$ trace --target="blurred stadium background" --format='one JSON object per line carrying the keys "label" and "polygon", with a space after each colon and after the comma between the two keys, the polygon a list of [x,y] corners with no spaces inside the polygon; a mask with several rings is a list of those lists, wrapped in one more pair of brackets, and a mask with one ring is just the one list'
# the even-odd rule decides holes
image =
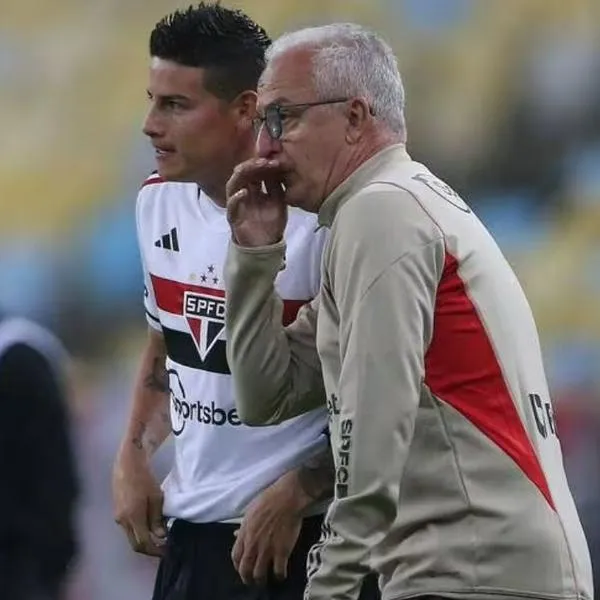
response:
{"label": "blurred stadium background", "polygon": [[[531,301],[539,325],[570,478],[596,560],[600,560],[600,74],[600,3],[596,0],[251,0],[225,3],[245,9],[274,35],[293,27],[335,20],[358,20],[382,31],[397,51],[406,86],[410,153],[442,176],[466,198],[491,230],[517,271]],[[125,421],[138,350],[145,333],[141,276],[135,239],[134,204],[138,185],[152,168],[152,156],[140,130],[145,108],[148,34],[157,19],[184,3],[161,0],[42,0],[34,8],[19,0],[4,0],[0,9],[0,126],[3,150],[0,165],[0,307],[36,318],[58,333],[76,358],[76,394],[73,410],[84,491],[80,516],[83,552],[74,577],[72,597],[77,600],[147,600],[156,562],[132,555],[112,519],[110,493],[111,464]],[[169,448],[157,457],[158,468],[165,472]]]}

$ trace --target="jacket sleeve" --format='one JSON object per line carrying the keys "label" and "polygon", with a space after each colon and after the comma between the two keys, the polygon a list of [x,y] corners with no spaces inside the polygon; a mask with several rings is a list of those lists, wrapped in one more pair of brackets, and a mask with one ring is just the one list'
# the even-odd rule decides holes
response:
{"label": "jacket sleeve", "polygon": [[379,272],[361,293],[354,293],[348,279],[361,280],[361,269],[365,271],[363,280],[373,277],[370,261],[364,258],[369,249],[356,253],[356,262],[334,272],[337,306],[340,316],[340,341],[341,371],[338,384],[339,413],[332,436],[336,473],[335,497],[327,516],[324,537],[309,556],[309,581],[306,600],[355,600],[358,596],[361,582],[371,564],[371,548],[380,543],[390,529],[399,509],[398,502],[403,474],[413,436],[424,375],[425,352],[432,336],[436,291],[444,260],[444,245],[440,238],[415,248]]}
{"label": "jacket sleeve", "polygon": [[301,308],[295,321],[287,327],[282,326],[283,303],[274,289],[274,281],[285,260],[285,242],[261,248],[242,248],[231,242],[225,267],[227,357],[233,377],[237,409],[241,420],[248,425],[262,425],[275,424],[324,405],[325,395],[320,365],[315,343],[318,296],[310,303]]}

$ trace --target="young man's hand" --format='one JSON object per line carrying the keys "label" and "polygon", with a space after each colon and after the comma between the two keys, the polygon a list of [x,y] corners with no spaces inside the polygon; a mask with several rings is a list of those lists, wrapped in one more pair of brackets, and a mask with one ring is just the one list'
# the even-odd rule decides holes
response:
{"label": "young man's hand", "polygon": [[163,502],[163,494],[159,484],[147,464],[140,461],[136,465],[119,460],[115,465],[113,473],[113,496],[115,520],[124,530],[131,546],[136,552],[153,556],[161,556],[166,535],[162,512]]}
{"label": "young man's hand", "polygon": [[288,560],[299,536],[302,524],[303,512],[310,500],[300,488],[296,471],[287,473],[260,494],[248,507],[239,529],[236,533],[236,541],[232,551],[232,561],[245,584],[265,582],[271,566],[275,576],[280,579],[286,579]]}

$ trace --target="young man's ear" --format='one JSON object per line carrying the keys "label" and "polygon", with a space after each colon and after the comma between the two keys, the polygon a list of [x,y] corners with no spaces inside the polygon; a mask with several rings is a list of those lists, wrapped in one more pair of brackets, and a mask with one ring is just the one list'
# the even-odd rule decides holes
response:
{"label": "young man's ear", "polygon": [[348,102],[347,113],[348,122],[346,136],[346,140],[351,144],[356,143],[361,137],[366,125],[372,117],[368,102],[363,98],[354,98]]}
{"label": "young man's ear", "polygon": [[241,122],[251,124],[256,115],[257,94],[253,91],[247,90],[238,95],[234,101],[232,106],[239,116]]}

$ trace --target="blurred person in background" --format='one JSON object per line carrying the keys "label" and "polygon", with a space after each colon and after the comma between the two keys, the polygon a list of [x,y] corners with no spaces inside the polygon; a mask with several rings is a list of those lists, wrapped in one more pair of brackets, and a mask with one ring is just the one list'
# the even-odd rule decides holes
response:
{"label": "blurred person in background", "polygon": [[[310,553],[306,600],[349,600],[357,597],[362,576],[371,568],[378,572],[385,599],[416,598],[593,598],[590,554],[566,478],[534,318],[519,283],[493,239],[465,202],[449,186],[407,155],[403,86],[393,51],[379,36],[355,24],[337,24],[297,31],[281,37],[268,50],[266,67],[258,86],[258,156],[236,167],[226,189],[232,238],[225,270],[227,348],[241,420],[254,425],[274,425],[321,406],[326,396],[336,471],[335,496],[327,514],[323,537]],[[287,328],[280,323],[281,304],[274,282],[286,257],[285,229],[290,205],[318,214],[319,225],[331,231],[324,255],[320,293]]]}
{"label": "blurred person in background", "polygon": [[78,485],[70,428],[67,375],[67,356],[60,342],[46,329],[25,319],[0,315],[0,472],[2,479],[2,492],[0,496],[0,597],[4,600],[62,600],[65,596],[69,568],[76,554],[75,516]]}
{"label": "blurred person in background", "polygon": [[[332,454],[328,444],[326,411],[322,407],[288,423],[262,430],[248,428],[238,420],[225,350],[222,271],[230,235],[225,212],[225,186],[236,164],[254,155],[256,87],[270,40],[265,31],[242,12],[211,3],[203,3],[165,16],[150,35],[149,111],[143,128],[154,147],[158,170],[144,182],[137,199],[138,236],[145,277],[145,305],[149,329],[135,388],[130,420],[115,463],[113,485],[115,516],[136,551],[161,557],[153,600],[301,599],[306,581],[306,559],[309,548],[318,540],[323,516],[333,488]],[[316,233],[315,215],[293,210],[285,233],[288,244],[286,263],[275,284],[287,301],[279,318],[290,323],[299,308],[318,292],[324,232]],[[174,464],[161,489],[151,470],[150,458],[172,431],[174,438]],[[378,594],[374,583],[371,597]]]}

